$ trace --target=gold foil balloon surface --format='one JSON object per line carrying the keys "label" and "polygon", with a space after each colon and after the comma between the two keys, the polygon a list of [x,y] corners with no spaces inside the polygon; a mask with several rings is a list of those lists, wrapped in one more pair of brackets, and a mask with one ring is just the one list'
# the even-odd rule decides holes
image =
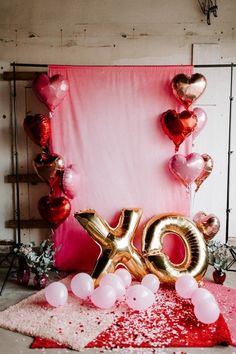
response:
{"label": "gold foil balloon surface", "polygon": [[[143,255],[145,259],[150,272],[158,276],[161,281],[167,283],[173,282],[183,274],[189,274],[199,280],[202,278],[206,271],[208,264],[207,248],[203,236],[193,222],[183,216],[172,214],[165,214],[163,215],[158,215],[150,219],[144,228],[142,244]],[[163,252],[162,247],[163,239],[167,233],[175,233],[181,238],[185,249],[185,256],[183,261],[179,264],[174,264],[170,261],[168,256]]]}
{"label": "gold foil balloon surface", "polygon": [[114,272],[117,265],[122,264],[130,271],[137,280],[141,280],[144,275],[148,272],[145,262],[142,256],[134,246],[132,242],[143,211],[140,209],[122,209],[118,224],[115,228],[110,227],[106,221],[93,210],[86,210],[82,212],[73,214],[74,216],[82,226],[101,248],[101,252],[91,276],[96,279],[95,284],[98,285],[102,276],[110,272]]}

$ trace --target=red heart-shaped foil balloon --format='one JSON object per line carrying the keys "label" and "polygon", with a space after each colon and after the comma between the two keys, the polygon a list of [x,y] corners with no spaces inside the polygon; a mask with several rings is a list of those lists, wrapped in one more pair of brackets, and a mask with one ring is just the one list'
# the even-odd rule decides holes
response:
{"label": "red heart-shaped foil balloon", "polygon": [[192,133],[197,124],[197,119],[196,115],[192,112],[188,111],[184,111],[179,114],[174,110],[169,110],[161,115],[161,122],[163,130],[168,137],[173,141],[176,147],[175,151],[178,151],[180,145],[185,139],[188,136]]}
{"label": "red heart-shaped foil balloon", "polygon": [[197,100],[204,91],[206,87],[207,82],[205,77],[202,74],[196,73],[189,77],[184,74],[179,74],[174,77],[172,81],[172,89],[174,94],[181,102],[187,109],[193,102]]}
{"label": "red heart-shaped foil balloon", "polygon": [[71,205],[69,200],[65,197],[60,197],[44,196],[39,200],[38,205],[38,209],[41,216],[48,224],[50,228],[56,229],[59,225],[63,223],[69,215],[71,210]]}
{"label": "red heart-shaped foil balloon", "polygon": [[41,147],[44,148],[46,147],[49,141],[51,134],[51,121],[49,117],[45,115],[41,114],[40,114],[33,115],[29,115],[25,117],[24,122],[24,127],[25,131],[32,141]]}
{"label": "red heart-shaped foil balloon", "polygon": [[33,89],[38,98],[47,106],[50,111],[54,111],[55,108],[59,105],[66,95],[68,91],[69,87],[68,82],[62,75],[57,74],[51,77],[51,78],[46,74],[40,74],[35,80],[33,83]]}

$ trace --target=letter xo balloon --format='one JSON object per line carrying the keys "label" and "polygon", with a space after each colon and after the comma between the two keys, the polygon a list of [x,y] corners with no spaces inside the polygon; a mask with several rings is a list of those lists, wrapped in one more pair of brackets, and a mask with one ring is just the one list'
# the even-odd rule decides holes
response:
{"label": "letter xo balloon", "polygon": [[94,210],[87,210],[79,213],[75,213],[74,216],[88,233],[101,248],[101,253],[98,259],[92,274],[93,278],[97,279],[95,284],[98,285],[102,277],[109,272],[114,272],[117,265],[122,264],[140,281],[147,272],[147,268],[144,260],[142,256],[134,246],[132,242],[134,237],[135,232],[139,223],[142,213],[142,209],[122,209],[118,224],[115,228],[111,228]]}
{"label": "letter xo balloon", "polygon": [[[196,280],[200,280],[205,273],[208,265],[207,248],[202,234],[193,222],[183,216],[172,214],[157,215],[149,220],[145,227],[143,232],[142,247],[143,255],[134,247],[132,242],[143,211],[139,209],[122,209],[118,224],[115,228],[111,228],[106,221],[93,210],[86,210],[82,212],[73,214],[74,216],[82,226],[101,248],[101,252],[91,276],[95,279],[95,284],[98,285],[102,277],[109,272],[114,272],[117,265],[122,264],[127,268],[136,279],[141,280],[149,271],[157,276],[161,282],[171,283],[184,274],[192,275]],[[165,253],[163,253],[163,237],[169,233],[176,233],[181,239],[185,248],[185,257],[181,264],[173,264]]]}
{"label": "letter xo balloon", "polygon": [[[197,280],[201,279],[205,273],[208,265],[207,248],[203,236],[194,223],[185,217],[183,216],[172,214],[166,214],[152,217],[146,225],[143,234],[143,254],[149,269],[153,274],[157,275],[160,281],[170,283],[168,282],[173,282],[183,274],[188,274],[192,276]],[[162,251],[163,237],[169,233],[175,233],[182,239],[185,249],[185,259],[178,265],[172,263],[167,255]]]}

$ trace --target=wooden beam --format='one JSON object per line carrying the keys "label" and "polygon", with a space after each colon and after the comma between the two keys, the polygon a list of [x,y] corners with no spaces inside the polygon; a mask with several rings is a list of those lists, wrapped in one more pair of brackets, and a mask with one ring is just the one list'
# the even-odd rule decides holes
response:
{"label": "wooden beam", "polygon": [[[19,183],[29,183],[33,184],[44,183],[38,176],[37,174],[21,174],[17,177],[19,177]],[[4,182],[7,183],[16,183],[16,175],[12,174],[13,175],[6,175],[4,178]]]}
{"label": "wooden beam", "polygon": [[12,240],[0,240],[0,246],[11,246],[16,243]]}
{"label": "wooden beam", "polygon": [[[15,73],[15,79],[18,81],[32,81],[39,75],[47,72],[43,72],[27,71],[23,72],[17,71]],[[3,72],[3,80],[7,81],[11,81],[14,79],[12,71],[5,71],[7,72]]]}
{"label": "wooden beam", "polygon": [[[39,219],[31,219],[27,220],[21,220],[20,223],[20,228],[23,229],[45,229],[50,228],[47,223],[43,220]],[[17,220],[8,220],[6,221],[5,222],[5,227],[8,228],[16,229],[17,227]]]}

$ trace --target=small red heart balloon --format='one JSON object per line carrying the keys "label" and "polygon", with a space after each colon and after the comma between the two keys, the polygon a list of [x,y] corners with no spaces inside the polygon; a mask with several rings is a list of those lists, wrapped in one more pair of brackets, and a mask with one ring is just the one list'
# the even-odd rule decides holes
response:
{"label": "small red heart balloon", "polygon": [[161,115],[161,122],[163,130],[168,137],[173,141],[176,147],[175,151],[178,151],[180,145],[185,139],[188,136],[193,132],[197,124],[197,118],[195,114],[193,112],[189,111],[184,111],[179,114],[174,110],[169,110]]}
{"label": "small red heart balloon", "polygon": [[44,196],[39,200],[38,205],[38,209],[41,216],[48,224],[51,228],[56,229],[59,225],[63,223],[69,215],[71,210],[71,205],[69,200],[65,197],[60,197]]}
{"label": "small red heart balloon", "polygon": [[189,77],[182,73],[175,76],[172,81],[172,89],[174,94],[181,102],[185,107],[186,109],[195,101],[199,98],[204,91],[206,87],[207,82],[205,77],[202,74],[196,73]]}
{"label": "small red heart balloon", "polygon": [[46,74],[40,74],[35,80],[33,83],[33,89],[37,97],[47,106],[50,111],[54,111],[55,108],[59,105],[66,95],[68,91],[69,87],[68,82],[62,75],[57,74],[51,77],[51,78]]}
{"label": "small red heart balloon", "polygon": [[37,114],[35,115],[30,115],[26,116],[23,123],[25,131],[32,141],[41,147],[44,148],[46,147],[49,141],[51,134],[51,121],[49,117],[45,115],[41,114]]}

